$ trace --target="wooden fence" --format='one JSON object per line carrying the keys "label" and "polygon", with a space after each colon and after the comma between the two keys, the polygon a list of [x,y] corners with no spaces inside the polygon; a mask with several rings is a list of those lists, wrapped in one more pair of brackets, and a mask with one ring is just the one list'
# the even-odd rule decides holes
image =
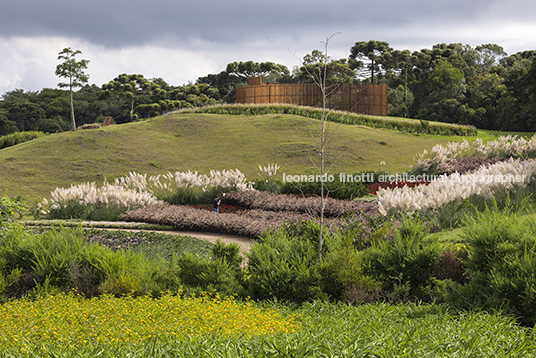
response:
{"label": "wooden fence", "polygon": [[[256,77],[249,80],[248,86],[240,87],[236,88],[236,103],[242,103],[265,104],[272,103],[293,104],[298,105],[318,107],[322,107],[322,94],[319,87],[315,84],[296,84],[262,83],[262,77]],[[345,84],[328,88],[328,94],[326,100],[326,107],[332,109],[372,115],[387,116],[387,86],[383,85],[368,85]]]}

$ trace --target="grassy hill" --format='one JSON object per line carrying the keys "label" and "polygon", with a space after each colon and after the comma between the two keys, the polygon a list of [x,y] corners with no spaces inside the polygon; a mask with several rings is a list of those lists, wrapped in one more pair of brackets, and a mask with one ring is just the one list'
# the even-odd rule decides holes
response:
{"label": "grassy hill", "polygon": [[[281,167],[279,174],[316,174],[315,163],[320,162],[318,137],[313,126],[319,127],[320,121],[292,115],[235,115],[184,113],[176,113],[154,118],[146,121],[73,132],[58,133],[0,150],[0,193],[10,196],[22,195],[30,203],[48,195],[57,187],[67,187],[73,184],[114,179],[133,171],[150,175],[191,170],[208,174],[211,169],[217,170],[238,168],[251,179],[258,178],[260,173],[258,166],[277,162]],[[341,125],[328,123],[328,133],[334,133],[326,151],[332,173],[355,173],[364,170],[386,170],[392,173],[401,173],[412,165],[414,155],[437,144],[462,138],[410,134],[352,125]],[[482,135],[492,137],[493,133],[482,133]]]}

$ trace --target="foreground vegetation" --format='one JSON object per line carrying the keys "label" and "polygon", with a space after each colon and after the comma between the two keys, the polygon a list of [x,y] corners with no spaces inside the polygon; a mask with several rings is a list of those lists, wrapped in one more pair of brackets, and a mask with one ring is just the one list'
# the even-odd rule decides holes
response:
{"label": "foreground vegetation", "polygon": [[[479,312],[458,315],[444,307],[432,305],[397,305],[373,304],[361,306],[351,306],[318,302],[308,303],[293,309],[279,303],[243,303],[231,301],[165,298],[161,300],[104,298],[88,301],[82,301],[67,297],[43,297],[35,301],[14,302],[1,308],[3,314],[9,313],[9,320],[1,323],[9,327],[1,332],[2,357],[30,357],[47,355],[58,357],[168,357],[397,357],[526,357],[536,354],[533,332],[520,327],[510,320],[496,315]],[[34,317],[34,334],[29,335],[23,330]],[[36,317],[34,311],[46,309],[47,314]],[[216,333],[218,327],[233,334]],[[141,304],[140,310],[126,310]],[[266,329],[271,323],[274,327],[272,332]],[[237,322],[241,326],[234,332]],[[239,329],[246,329],[242,336]],[[162,320],[170,323],[162,326]],[[197,330],[189,333],[190,328]]]}
{"label": "foreground vegetation", "polygon": [[[124,219],[147,222],[162,227],[184,228],[193,223],[207,231],[238,229],[257,240],[248,253],[241,253],[238,245],[210,244],[187,238],[163,235],[121,234],[87,231],[80,227],[51,229],[21,226],[15,220],[25,209],[21,198],[0,197],[0,293],[7,323],[0,340],[6,356],[119,356],[352,356],[529,356],[536,353],[533,336],[536,275],[536,222],[524,212],[534,210],[533,140],[500,140],[486,144],[479,141],[435,147],[429,156],[423,155],[408,174],[453,176],[452,171],[472,176],[482,163],[494,175],[525,174],[525,182],[481,187],[479,191],[463,193],[437,205],[423,205],[431,198],[437,198],[445,189],[430,184],[424,192],[421,185],[387,185],[373,189],[391,215],[377,215],[376,203],[329,199],[324,225],[319,226],[315,183],[293,185],[300,193],[279,194],[290,188],[276,178],[277,166],[260,167],[261,178],[250,183],[241,171],[211,171],[209,175],[180,171],[157,175],[131,173],[111,181],[56,189],[50,199],[33,208],[36,216],[61,218]],[[348,199],[362,197],[370,187],[361,182],[346,186],[339,182],[327,191]],[[205,204],[221,193],[223,201],[241,209],[220,215],[192,204]],[[419,207],[389,207],[386,197],[394,203],[423,192]],[[172,123],[196,132],[190,123],[166,122],[164,117],[157,120],[165,129]],[[247,119],[269,128],[268,117]],[[208,121],[211,115],[197,114],[183,118]],[[448,227],[460,227],[456,235],[443,235]],[[168,316],[167,310],[185,308],[180,315]],[[153,322],[168,322],[167,328],[157,327]],[[318,239],[322,229],[324,244],[320,247]],[[27,334],[30,324],[36,334]],[[19,145],[33,147],[33,141]],[[96,130],[96,137],[107,134]],[[136,309],[136,319],[129,316]],[[265,191],[252,191],[252,186]]]}

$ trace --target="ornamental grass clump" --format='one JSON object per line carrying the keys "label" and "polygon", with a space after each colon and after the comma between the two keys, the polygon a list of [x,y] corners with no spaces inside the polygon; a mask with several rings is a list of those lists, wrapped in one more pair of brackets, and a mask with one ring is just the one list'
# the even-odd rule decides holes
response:
{"label": "ornamental grass clump", "polygon": [[16,132],[11,134],[0,136],[0,149],[13,146],[18,144],[39,138],[47,135],[46,133],[38,131],[24,131],[22,132]]}
{"label": "ornamental grass clump", "polygon": [[118,215],[126,211],[158,203],[159,202],[154,196],[147,192],[130,189],[117,185],[113,185],[105,182],[101,187],[94,183],[89,183],[81,184],[67,188],[56,188],[51,194],[50,200],[44,199],[38,206],[38,210],[37,215],[43,215],[48,218],[55,219],[60,218],[67,219],[76,218],[94,220],[116,220]]}
{"label": "ornamental grass clump", "polygon": [[419,154],[417,161],[417,167],[413,170],[421,173],[438,174],[455,172],[456,162],[467,157],[480,157],[488,159],[492,161],[483,161],[482,164],[489,164],[494,161],[503,160],[508,158],[521,159],[536,158],[536,136],[529,138],[509,135],[500,137],[495,140],[489,141],[484,145],[482,139],[478,138],[471,144],[464,138],[462,142],[450,142],[445,146],[439,144],[434,146],[430,152],[426,150]]}
{"label": "ornamental grass clump", "polygon": [[117,220],[118,216],[127,211],[159,203],[163,201],[178,205],[183,204],[209,204],[217,196],[230,191],[242,191],[251,190],[253,184],[248,181],[243,173],[237,169],[219,171],[211,170],[209,175],[200,175],[196,172],[179,172],[147,177],[147,174],[132,172],[125,176],[115,179],[113,185],[106,181],[100,186],[95,183],[89,183],[73,185],[69,188],[56,188],[51,194],[51,199],[45,199],[37,205],[35,213],[36,218],[44,216],[50,219],[68,219],[77,218],[91,220],[103,220],[112,221]]}
{"label": "ornamental grass clump", "polygon": [[209,175],[199,173],[190,171],[184,172],[170,172],[166,174],[161,174],[147,178],[147,174],[143,174],[132,172],[125,176],[115,179],[114,184],[119,186],[138,191],[144,191],[152,193],[156,195],[163,192],[172,192],[179,188],[199,188],[206,190],[211,187],[221,187],[226,189],[245,190],[250,190],[252,184],[248,182],[244,174],[239,169],[233,170],[225,170],[219,171],[215,170],[211,170]]}
{"label": "ornamental grass clump", "polygon": [[438,244],[425,241],[427,230],[423,221],[417,217],[404,217],[401,224],[392,240],[387,240],[374,242],[372,246],[363,252],[363,272],[382,283],[383,289],[393,293],[395,299],[406,300],[411,296],[420,299],[426,299],[425,287],[429,284],[439,260],[440,253]]}
{"label": "ornamental grass clump", "polygon": [[142,192],[149,192],[159,199],[176,205],[193,204],[210,204],[215,197],[231,191],[244,191],[253,189],[253,183],[248,181],[244,174],[239,169],[233,170],[223,170],[221,171],[211,170],[209,175],[199,173],[190,171],[184,172],[179,171],[147,177],[147,174],[140,174],[133,171],[126,176],[115,179],[114,183],[119,186]]}
{"label": "ornamental grass clump", "polygon": [[378,201],[379,209],[383,214],[399,212],[404,213],[423,210],[434,210],[446,204],[459,199],[464,199],[474,195],[491,199],[495,190],[511,190],[524,187],[532,181],[536,167],[536,160],[528,160],[510,159],[506,161],[496,163],[487,167],[482,167],[478,170],[470,174],[455,174],[438,176],[427,185],[412,187],[407,186],[393,189],[379,189],[378,194]]}

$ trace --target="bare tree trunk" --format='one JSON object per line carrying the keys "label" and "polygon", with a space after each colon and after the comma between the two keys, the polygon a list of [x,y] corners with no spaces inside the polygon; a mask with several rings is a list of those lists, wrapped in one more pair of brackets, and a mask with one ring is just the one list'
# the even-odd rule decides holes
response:
{"label": "bare tree trunk", "polygon": [[326,125],[325,120],[326,112],[326,97],[325,78],[325,74],[323,77],[321,90],[323,98],[322,103],[323,104],[322,111],[322,119],[321,117],[322,125],[320,143],[320,147],[321,161],[320,166],[321,196],[320,219],[319,248],[318,246],[318,259],[319,265],[322,261],[322,256],[323,242],[324,238],[323,235],[324,213],[327,197],[324,196],[324,175],[325,170],[324,163],[325,159],[324,155],[325,137],[325,129]]}
{"label": "bare tree trunk", "polygon": [[134,98],[133,95],[131,99],[130,112],[130,120],[132,123],[134,112]]}
{"label": "bare tree trunk", "polygon": [[325,43],[325,53],[326,62],[323,67],[323,73],[320,74],[319,82],[318,83],[320,87],[322,95],[322,113],[321,122],[320,145],[320,156],[321,154],[320,169],[321,195],[320,220],[319,240],[318,249],[318,263],[321,264],[322,258],[324,239],[323,233],[324,223],[324,213],[327,200],[327,196],[324,195],[325,191],[324,181],[325,169],[325,153],[326,131],[326,116],[327,86],[326,79],[327,81],[328,51],[328,46],[330,39],[336,34],[334,34],[326,39]]}
{"label": "bare tree trunk", "polygon": [[74,108],[73,99],[72,82],[72,78],[70,81],[70,98],[71,110],[71,114],[72,130],[75,131],[76,131],[76,126]]}

